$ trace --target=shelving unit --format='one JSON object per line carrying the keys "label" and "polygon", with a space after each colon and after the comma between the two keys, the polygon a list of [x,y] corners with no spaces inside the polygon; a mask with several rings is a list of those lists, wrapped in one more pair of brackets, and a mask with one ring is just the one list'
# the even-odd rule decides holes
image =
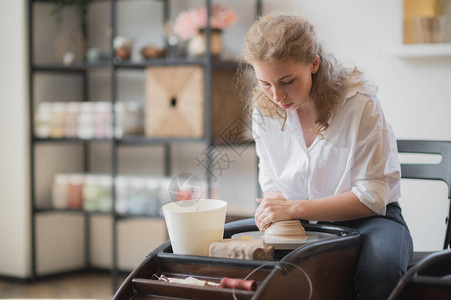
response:
{"label": "shelving unit", "polygon": [[[33,56],[35,43],[33,35],[34,13],[34,4],[50,2],[47,0],[30,0],[28,9],[29,21],[29,76],[30,152],[30,159],[31,215],[31,265],[33,280],[38,278],[36,263],[37,242],[36,215],[48,213],[80,214],[84,216],[85,250],[85,269],[90,269],[90,243],[90,217],[96,215],[112,217],[112,266],[111,270],[113,290],[118,286],[118,237],[117,224],[122,219],[150,217],[146,215],[118,214],[115,209],[116,199],[116,192],[114,180],[119,174],[118,165],[118,151],[120,147],[147,146],[158,145],[163,147],[164,158],[163,167],[165,176],[171,176],[171,144],[178,143],[204,143],[209,146],[213,141],[212,130],[212,70],[236,70],[238,62],[213,60],[210,54],[210,27],[206,27],[207,47],[205,56],[200,58],[153,59],[139,62],[125,61],[118,63],[114,61],[113,41],[117,33],[117,4],[122,0],[101,0],[109,4],[109,27],[111,34],[109,41],[110,54],[108,60],[95,63],[80,62],[65,66],[61,64],[49,63],[36,63]],[[125,136],[118,139],[114,134],[112,138],[91,139],[87,140],[76,138],[37,138],[34,134],[35,92],[36,88],[34,79],[37,74],[58,74],[79,76],[81,80],[81,96],[83,101],[89,101],[89,75],[91,71],[104,70],[110,72],[108,81],[112,106],[118,101],[118,71],[123,70],[143,70],[150,66],[190,66],[192,65],[202,67],[204,72],[204,135],[200,138],[151,138],[143,136]],[[72,209],[56,209],[49,207],[39,207],[36,202],[36,177],[38,171],[36,167],[36,146],[41,145],[80,145],[82,149],[82,169],[84,173],[90,173],[90,160],[89,146],[94,143],[103,143],[111,146],[111,170],[110,174],[113,180],[112,192],[113,208],[110,213],[100,212],[90,212]],[[164,21],[168,20],[170,14],[169,9],[169,0],[159,0],[162,4]],[[211,169],[212,158],[209,150],[205,152],[207,170]],[[260,15],[262,9],[261,0],[253,0],[256,4],[256,15]],[[207,188],[210,196],[211,177],[210,172],[206,172]],[[115,112],[112,108],[112,129],[116,127]],[[212,4],[212,0],[205,0],[205,7],[210,8]],[[211,17],[208,13],[207,20]]]}
{"label": "shelving unit", "polygon": [[451,43],[445,43],[441,44],[413,44],[400,46],[399,48],[395,49],[394,53],[397,57],[404,58],[423,58],[446,57],[451,57]]}
{"label": "shelving unit", "polygon": [[446,57],[451,57],[451,29],[450,25],[451,13],[450,1],[426,0],[403,0],[403,44],[392,51],[394,55],[401,58],[423,58]]}

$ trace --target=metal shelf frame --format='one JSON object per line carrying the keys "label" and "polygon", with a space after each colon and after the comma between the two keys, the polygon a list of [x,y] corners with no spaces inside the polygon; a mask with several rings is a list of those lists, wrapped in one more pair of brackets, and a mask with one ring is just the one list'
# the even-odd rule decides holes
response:
{"label": "metal shelf frame", "polygon": [[[111,36],[110,40],[109,59],[95,63],[82,62],[67,66],[60,64],[43,64],[35,63],[33,55],[34,45],[33,33],[34,15],[34,3],[52,3],[52,0],[28,0],[28,33],[29,109],[30,178],[31,254],[31,280],[36,280],[49,275],[39,276],[36,269],[37,261],[37,242],[36,214],[57,213],[82,214],[84,218],[85,250],[85,268],[77,271],[96,270],[90,266],[90,217],[96,215],[107,215],[112,217],[112,265],[111,270],[113,292],[117,290],[119,273],[118,260],[118,239],[117,224],[121,219],[138,218],[156,218],[161,216],[122,214],[117,213],[114,208],[116,203],[116,189],[113,181],[112,192],[113,208],[111,212],[89,212],[81,210],[44,208],[36,206],[36,146],[42,144],[83,144],[83,169],[87,174],[90,170],[89,155],[89,144],[94,143],[111,143],[111,175],[114,180],[118,173],[118,148],[139,145],[164,145],[164,176],[171,176],[171,143],[205,143],[209,145],[213,142],[212,131],[212,73],[214,69],[236,70],[240,62],[236,61],[218,61],[213,59],[210,53],[211,28],[209,24],[212,0],[204,0],[207,10],[206,45],[206,54],[200,58],[170,58],[146,60],[137,62],[123,61],[118,62],[114,60],[113,40],[117,33],[117,2],[126,2],[122,0],[93,0],[100,2],[107,2],[109,6]],[[204,92],[205,98],[204,121],[204,136],[200,138],[150,138],[142,136],[132,136],[85,140],[76,138],[39,138],[34,135],[35,90],[34,75],[44,73],[71,74],[82,77],[82,93],[83,101],[89,101],[89,73],[99,70],[108,70],[112,110],[112,129],[117,125],[113,107],[118,100],[118,80],[117,75],[120,70],[143,70],[149,66],[157,66],[159,65],[165,66],[188,65],[198,65],[204,68]],[[164,22],[168,21],[170,14],[169,2],[178,0],[148,0],[162,3],[162,12]],[[207,170],[212,168],[212,153],[209,147],[205,154]],[[255,17],[260,16],[262,12],[262,0],[254,0],[256,4]],[[209,198],[212,178],[210,172],[206,172],[208,192]]]}

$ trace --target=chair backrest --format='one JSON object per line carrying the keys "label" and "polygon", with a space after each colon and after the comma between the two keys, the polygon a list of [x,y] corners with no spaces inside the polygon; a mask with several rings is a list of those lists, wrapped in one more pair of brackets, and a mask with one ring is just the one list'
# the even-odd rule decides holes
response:
{"label": "chair backrest", "polygon": [[[440,180],[445,182],[448,186],[448,199],[451,200],[451,141],[407,140],[397,140],[398,153],[436,154],[441,155],[441,161],[436,164],[401,164],[401,178],[433,180]],[[447,223],[447,227],[444,245],[444,249],[450,248],[451,236],[451,226],[450,222],[451,210],[451,204],[449,213],[448,211]]]}
{"label": "chair backrest", "polygon": [[407,271],[389,296],[388,300],[421,299],[451,299],[451,250],[447,249],[433,253],[428,256]]}

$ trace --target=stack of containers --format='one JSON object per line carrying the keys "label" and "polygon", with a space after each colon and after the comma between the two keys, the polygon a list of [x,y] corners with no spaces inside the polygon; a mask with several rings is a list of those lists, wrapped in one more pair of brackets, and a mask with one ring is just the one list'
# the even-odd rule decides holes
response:
{"label": "stack of containers", "polygon": [[[112,125],[112,111],[111,102],[100,101],[98,102],[40,102],[35,113],[35,121],[34,128],[35,136],[39,138],[69,138],[92,139],[112,138],[113,134]],[[118,138],[128,135],[136,135],[143,134],[144,130],[144,118],[143,105],[137,102],[130,101],[128,102],[119,102],[115,103],[116,127],[115,133]]]}
{"label": "stack of containers", "polygon": [[[112,177],[108,175],[80,174],[55,174],[52,189],[52,206],[56,209],[68,209],[84,210],[90,212],[112,212]],[[161,206],[171,201],[169,194],[169,188],[170,178],[163,177],[116,176],[115,180],[116,198],[115,209],[117,213],[122,214],[146,215],[153,216],[162,215]]]}

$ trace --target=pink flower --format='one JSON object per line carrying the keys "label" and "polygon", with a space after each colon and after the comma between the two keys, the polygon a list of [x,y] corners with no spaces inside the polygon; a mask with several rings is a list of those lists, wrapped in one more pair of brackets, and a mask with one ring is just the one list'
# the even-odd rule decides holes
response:
{"label": "pink flower", "polygon": [[[175,22],[174,27],[174,32],[183,40],[189,39],[195,35],[198,31],[198,30],[206,27],[207,12],[205,7],[201,7],[203,8],[193,9],[180,13]],[[210,27],[222,30],[226,29],[233,25],[236,21],[236,16],[234,12],[229,8],[222,6],[212,5],[211,10]]]}

